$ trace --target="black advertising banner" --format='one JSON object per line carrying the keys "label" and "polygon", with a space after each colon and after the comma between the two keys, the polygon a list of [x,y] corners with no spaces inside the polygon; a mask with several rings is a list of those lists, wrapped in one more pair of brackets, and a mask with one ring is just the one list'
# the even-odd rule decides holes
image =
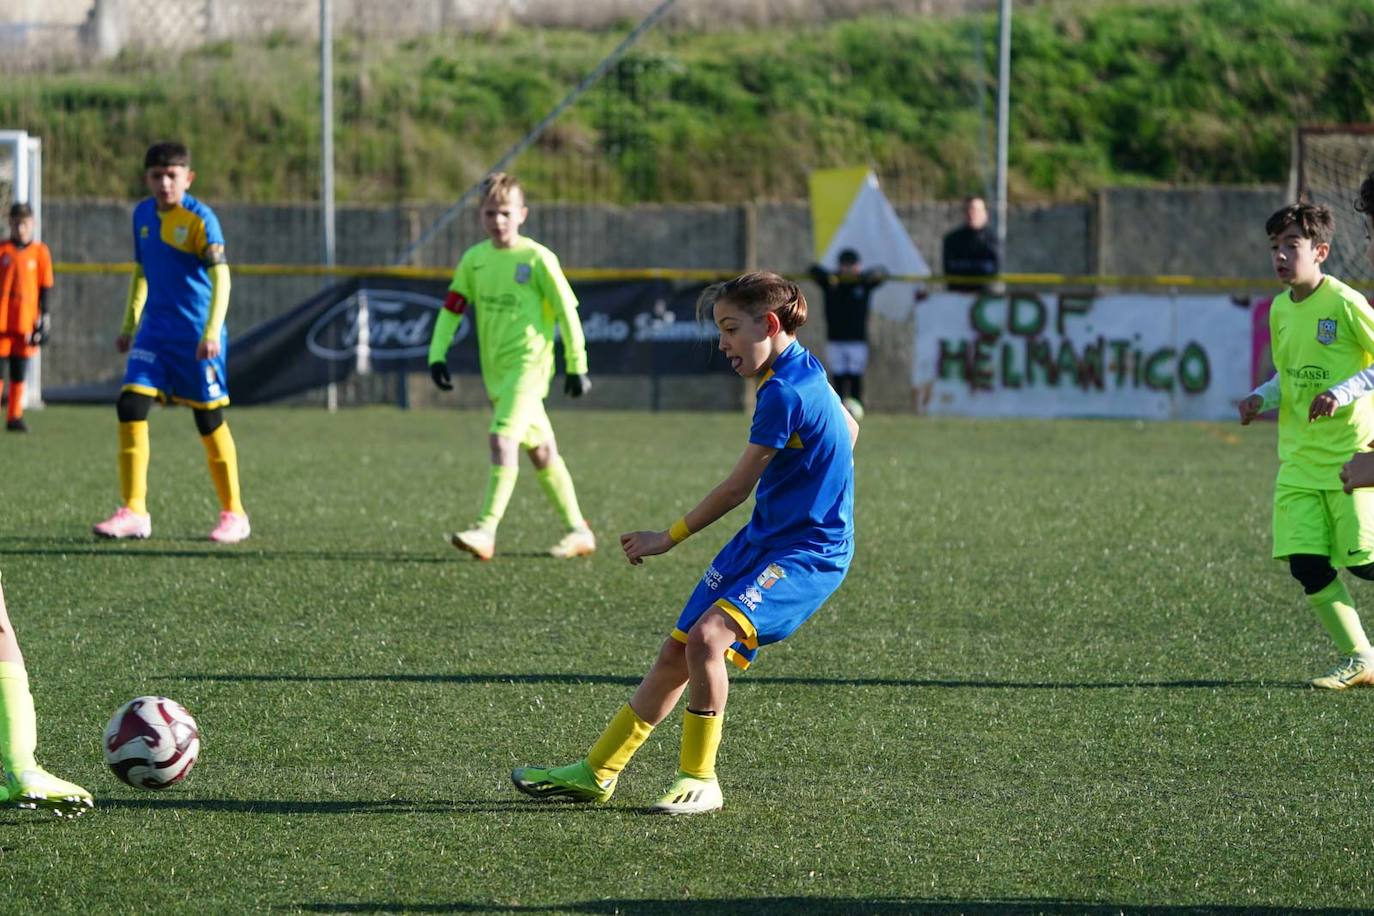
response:
{"label": "black advertising banner", "polygon": [[[228,348],[229,387],[234,405],[267,403],[346,379],[357,372],[424,372],[435,319],[447,292],[447,283],[438,280],[356,279],[331,287],[233,339]],[[702,285],[680,286],[666,280],[596,281],[573,283],[587,345],[590,375],[678,375],[729,371],[719,352],[713,323],[695,318],[695,304]],[[479,372],[473,321],[464,320],[446,357],[450,368],[457,373]],[[45,390],[45,398],[56,402],[109,401],[117,396],[118,385],[102,384]],[[555,363],[560,373],[563,366],[560,352]]]}

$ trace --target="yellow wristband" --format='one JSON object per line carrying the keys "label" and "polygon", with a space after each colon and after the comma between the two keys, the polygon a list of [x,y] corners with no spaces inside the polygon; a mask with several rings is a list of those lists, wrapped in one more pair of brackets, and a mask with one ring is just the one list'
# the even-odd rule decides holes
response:
{"label": "yellow wristband", "polygon": [[688,538],[692,533],[688,527],[684,516],[672,524],[668,532],[670,538],[675,545]]}

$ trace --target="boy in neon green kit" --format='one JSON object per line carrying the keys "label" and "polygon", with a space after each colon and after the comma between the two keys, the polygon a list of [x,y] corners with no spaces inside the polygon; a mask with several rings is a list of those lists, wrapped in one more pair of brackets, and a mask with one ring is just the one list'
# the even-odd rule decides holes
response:
{"label": "boy in neon green kit", "polygon": [[506,509],[518,475],[518,450],[524,448],[535,466],[541,486],[566,527],[565,536],[549,550],[554,557],[567,558],[588,555],[595,551],[595,538],[581,513],[570,474],[558,451],[552,428],[543,406],[553,373],[555,328],[560,328],[564,351],[565,393],[576,398],[590,391],[585,344],[574,295],[553,252],[518,233],[528,214],[520,182],[503,173],[494,173],[484,183],[480,215],[488,240],[469,248],[461,258],[435,326],[428,355],[431,377],[441,390],[451,390],[452,384],[444,357],[469,305],[475,311],[482,378],[494,411],[490,432],[491,467],[482,512],[473,527],[447,536],[452,545],[485,561],[494,556],[496,531]]}
{"label": "boy in neon green kit", "polygon": [[1275,375],[1239,403],[1240,421],[1246,425],[1264,410],[1279,407],[1278,449],[1281,464],[1275,485],[1273,523],[1273,557],[1288,560],[1290,571],[1303,587],[1311,607],[1346,658],[1310,684],[1336,690],[1374,683],[1374,651],[1336,569],[1342,566],[1361,579],[1374,580],[1374,489],[1348,493],[1342,489],[1342,466],[1353,452],[1367,452],[1374,437],[1374,401],[1367,397],[1366,371],[1374,360],[1374,311],[1361,293],[1322,272],[1321,265],[1328,255],[1335,222],[1329,208],[1299,203],[1281,209],[1266,222],[1275,272],[1288,289],[1274,299],[1269,318]]}

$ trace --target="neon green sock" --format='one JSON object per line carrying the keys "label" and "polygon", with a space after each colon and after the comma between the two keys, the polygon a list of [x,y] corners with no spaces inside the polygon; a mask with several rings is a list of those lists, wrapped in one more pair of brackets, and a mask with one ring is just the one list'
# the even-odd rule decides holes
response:
{"label": "neon green sock", "polygon": [[547,467],[536,472],[539,482],[549,500],[569,530],[583,527],[586,523],[578,502],[573,482],[561,455],[555,455]]}
{"label": "neon green sock", "polygon": [[7,772],[13,774],[22,770],[37,768],[35,756],[37,737],[34,704],[28,688],[28,679],[24,664],[17,662],[0,662],[0,761]]}
{"label": "neon green sock", "polygon": [[518,466],[491,465],[489,478],[481,515],[478,520],[477,527],[494,532],[504,515],[518,477]]}
{"label": "neon green sock", "polygon": [[1307,600],[1320,621],[1342,652],[1348,655],[1370,652],[1371,646],[1362,626],[1359,616],[1353,606],[1351,596],[1342,581],[1338,578],[1320,592],[1307,596]]}

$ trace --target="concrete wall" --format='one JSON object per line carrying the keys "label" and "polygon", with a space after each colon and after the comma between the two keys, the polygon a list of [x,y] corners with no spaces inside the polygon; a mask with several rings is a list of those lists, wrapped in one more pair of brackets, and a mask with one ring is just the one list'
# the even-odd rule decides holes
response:
{"label": "concrete wall", "polygon": [[[1269,268],[1263,220],[1283,202],[1282,188],[1114,189],[1100,193],[1094,203],[1013,208],[1006,269],[1013,272],[1131,275],[1176,274],[1223,277],[1267,277]],[[810,213],[804,202],[626,207],[549,204],[533,206],[526,232],[558,252],[565,266],[614,268],[667,267],[737,271],[759,266],[791,274],[803,274],[812,257]],[[122,313],[127,277],[62,273],[54,297],[57,332],[44,357],[45,383],[59,385],[118,375],[123,361],[110,347]],[[225,229],[231,263],[319,264],[321,259],[320,218],[315,206],[213,204]],[[45,237],[59,262],[124,262],[129,259],[131,203],[47,201],[44,216]],[[445,210],[439,205],[388,207],[342,207],[337,214],[337,253],[340,264],[388,265]],[[646,379],[603,379],[590,406],[647,407],[656,397],[661,405],[700,408],[738,406],[740,385],[730,379],[676,379],[655,389]],[[871,409],[904,410],[910,406],[909,372],[914,326],[875,315],[868,401]],[[242,331],[288,308],[317,291],[325,281],[307,277],[258,277],[235,275],[230,320],[231,331]],[[897,210],[933,269],[938,270],[941,235],[961,220],[961,205],[957,203],[916,203]],[[448,267],[482,235],[474,217],[465,214],[420,252],[417,264]],[[395,379],[372,379],[347,388],[345,402],[398,398]],[[805,345],[823,350],[824,326],[818,291],[807,283],[806,292],[817,304],[801,336]],[[411,388],[412,401],[423,403],[428,396],[427,379]],[[465,386],[474,404],[481,404],[480,387],[474,378]]]}

